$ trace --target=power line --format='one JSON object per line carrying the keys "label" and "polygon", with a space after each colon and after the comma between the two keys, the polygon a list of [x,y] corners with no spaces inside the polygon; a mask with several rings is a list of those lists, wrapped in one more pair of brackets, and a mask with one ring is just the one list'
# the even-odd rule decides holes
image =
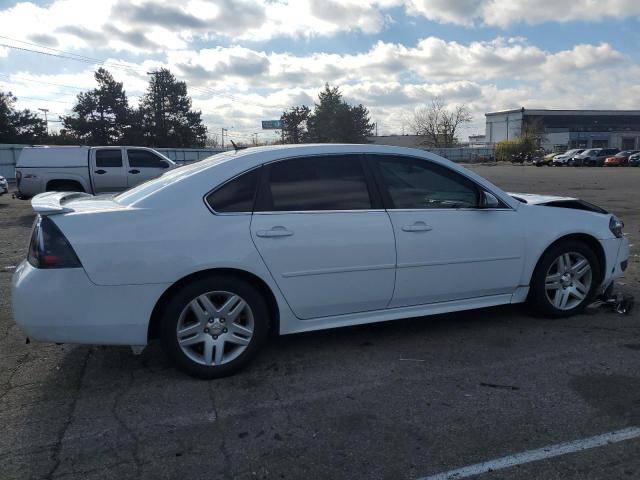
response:
{"label": "power line", "polygon": [[[110,62],[104,59],[102,59],[74,54],[35,43],[23,41],[0,35],[0,38],[4,38],[10,40],[41,48],[52,50],[60,53],[54,53],[41,51],[19,46],[0,43],[0,47],[9,48],[27,52],[40,54],[58,58],[79,61],[88,64],[95,64],[132,71],[142,76],[142,67],[135,67],[128,65]],[[280,109],[289,107],[281,105],[268,105],[240,100],[234,95],[217,92],[208,87],[189,86],[190,89],[216,96],[227,98],[237,103],[242,103],[246,105],[256,106],[267,109]]]}
{"label": "power line", "polygon": [[[0,47],[4,47],[32,53],[40,54],[52,57],[78,61],[87,64],[96,64],[131,71],[142,76],[141,71],[142,67],[135,67],[128,65],[117,63],[108,62],[107,60],[75,54],[61,50],[56,49],[35,43],[15,39],[6,36],[0,35],[1,38],[53,51],[58,53],[54,53],[1,43]],[[282,105],[266,105],[254,102],[244,101],[232,95],[216,92],[208,87],[189,86],[189,89],[212,95],[223,97],[238,103],[269,109],[278,109],[289,108]],[[40,80],[21,78],[24,80],[82,90],[82,88],[42,81]],[[19,98],[73,105],[73,103],[22,96]],[[234,134],[234,136],[245,136],[245,138],[250,138],[250,134]],[[5,74],[1,74],[3,77],[11,79],[11,77]],[[218,112],[209,112],[202,110],[206,114],[208,113],[213,114]]]}
{"label": "power line", "polygon": [[59,101],[33,97],[21,96],[16,96],[17,100],[19,101],[23,99],[33,100],[38,101],[49,102],[63,104],[70,105],[74,105],[73,103],[69,102]]}
{"label": "power line", "polygon": [[[135,67],[125,64],[113,62],[109,62],[106,60],[73,53],[57,49],[40,44],[17,39],[10,37],[0,35],[1,38],[15,42],[49,50],[56,52],[64,58],[72,58],[86,62],[94,63],[95,62],[107,64],[107,63],[113,66],[118,66],[122,68],[132,69],[136,68],[138,70],[142,67]],[[6,45],[2,45],[9,48],[14,48],[36,52],[33,50],[15,46]],[[37,52],[40,53],[54,55],[49,52]]]}
{"label": "power line", "polygon": [[67,85],[40,80],[22,77],[18,77],[10,75],[0,73],[0,77],[3,77],[12,80],[26,81],[30,82],[39,83],[56,86],[72,89],[78,90],[82,91],[88,89],[86,88],[80,87]]}

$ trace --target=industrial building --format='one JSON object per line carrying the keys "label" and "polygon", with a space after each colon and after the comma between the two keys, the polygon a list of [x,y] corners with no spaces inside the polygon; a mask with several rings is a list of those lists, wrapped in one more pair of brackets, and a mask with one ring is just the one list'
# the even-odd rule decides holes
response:
{"label": "industrial building", "polygon": [[523,108],[485,114],[486,120],[485,142],[491,144],[506,140],[517,139],[525,131],[541,133],[540,146],[546,150],[562,151],[568,148],[584,148],[615,147],[625,150],[640,149],[640,110],[561,110],[527,109]]}

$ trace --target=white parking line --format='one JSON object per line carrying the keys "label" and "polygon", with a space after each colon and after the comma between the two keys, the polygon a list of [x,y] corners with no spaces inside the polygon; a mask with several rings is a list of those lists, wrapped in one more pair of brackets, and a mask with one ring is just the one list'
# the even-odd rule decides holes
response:
{"label": "white parking line", "polygon": [[591,437],[548,446],[484,462],[429,476],[420,478],[417,480],[456,480],[510,467],[568,454],[621,442],[640,437],[640,426],[628,428]]}

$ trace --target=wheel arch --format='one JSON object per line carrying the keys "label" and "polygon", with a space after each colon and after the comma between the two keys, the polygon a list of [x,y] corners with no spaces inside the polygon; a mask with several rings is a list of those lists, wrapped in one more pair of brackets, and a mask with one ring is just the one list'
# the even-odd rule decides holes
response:
{"label": "wheel arch", "polygon": [[599,266],[599,272],[598,285],[602,282],[606,274],[606,257],[604,249],[600,242],[595,236],[585,233],[572,233],[560,237],[547,246],[539,255],[534,267],[530,273],[529,278],[529,284],[531,283],[534,274],[543,256],[551,249],[555,247],[559,244],[568,241],[579,241],[590,247],[596,256]]}
{"label": "wheel arch", "polygon": [[50,191],[50,188],[54,188],[55,185],[66,184],[73,184],[77,185],[79,189],[78,191],[87,192],[86,186],[79,180],[74,178],[57,178],[53,179],[48,179],[45,186],[45,191]]}
{"label": "wheel arch", "polygon": [[270,331],[277,334],[279,333],[279,324],[280,314],[277,301],[271,289],[263,279],[254,274],[244,270],[232,268],[213,268],[191,273],[181,278],[165,290],[157,301],[152,311],[149,321],[147,335],[147,341],[159,338],[159,331],[161,315],[167,303],[174,293],[187,284],[193,281],[213,275],[222,275],[239,279],[245,281],[255,287],[262,294],[266,301],[270,316]]}

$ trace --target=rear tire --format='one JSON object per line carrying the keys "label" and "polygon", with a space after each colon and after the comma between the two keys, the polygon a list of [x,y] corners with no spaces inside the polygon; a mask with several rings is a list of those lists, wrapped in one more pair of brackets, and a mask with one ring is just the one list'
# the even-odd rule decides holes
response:
{"label": "rear tire", "polygon": [[537,312],[546,317],[551,318],[567,317],[582,312],[587,305],[592,302],[600,282],[600,266],[593,250],[583,242],[572,240],[568,240],[555,245],[544,253],[538,262],[531,281],[528,302]]}
{"label": "rear tire", "polygon": [[208,379],[218,378],[234,374],[243,368],[256,354],[266,339],[270,320],[268,307],[262,295],[250,284],[237,278],[218,275],[214,275],[196,280],[177,291],[168,303],[161,318],[160,335],[163,347],[176,366],[189,375],[197,378]]}

